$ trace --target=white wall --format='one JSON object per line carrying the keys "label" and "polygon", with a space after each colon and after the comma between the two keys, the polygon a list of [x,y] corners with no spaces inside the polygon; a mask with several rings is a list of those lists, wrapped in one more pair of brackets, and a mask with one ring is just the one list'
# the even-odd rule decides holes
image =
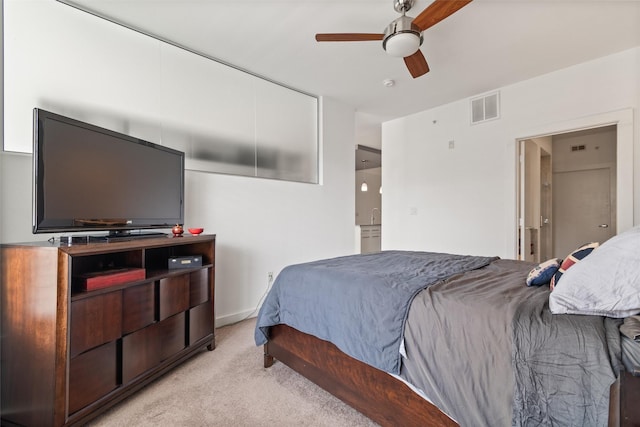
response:
{"label": "white wall", "polygon": [[[621,185],[630,193],[627,211],[631,212],[627,223],[640,224],[640,187],[631,182],[640,182],[640,145],[638,109],[640,105],[640,47],[505,87],[500,88],[501,108],[500,119],[470,126],[469,100],[465,99],[382,124],[383,180],[384,194],[382,211],[386,214],[382,240],[384,249],[407,249],[493,255],[509,258],[515,257],[516,227],[516,139],[537,136],[540,129],[561,129],[563,124],[588,123],[591,116],[606,116],[624,109],[633,109],[632,118],[636,128],[626,121],[623,133],[631,140],[623,156],[633,164],[624,174],[625,180]],[[449,149],[449,141],[454,141],[454,149]]]}
{"label": "white wall", "polygon": [[378,149],[381,149],[382,142],[381,139],[381,126],[380,119],[376,116],[360,112],[356,112],[356,126],[355,139],[356,145],[362,145]]}
{"label": "white wall", "polygon": [[[354,110],[331,99],[322,99],[320,105],[321,123],[320,185],[309,184],[189,171],[185,175],[185,226],[203,226],[206,233],[217,233],[216,274],[216,315],[219,325],[239,320],[252,313],[267,289],[267,272],[277,273],[287,264],[354,253],[353,228],[355,205],[352,183],[355,179]],[[11,98],[6,91],[4,118],[12,121],[11,132],[5,132],[6,147],[28,147],[31,142],[31,110],[35,105],[61,112],[100,111],[130,118],[138,125],[131,129],[116,129],[161,144],[162,124],[157,120],[161,70],[154,68],[160,48],[159,42],[51,0],[4,0],[5,4],[20,5],[27,1],[35,16],[11,15],[11,22],[5,9],[5,40],[15,37],[28,37],[45,42],[54,30],[57,38],[67,41],[66,62],[47,57],[52,51],[21,51],[14,61],[5,63],[4,89],[11,89]],[[5,152],[0,157],[0,242],[46,240],[50,235],[31,235],[31,155]],[[187,124],[191,121],[191,107],[174,105],[172,121]],[[35,72],[33,57],[40,57],[45,67],[57,67],[62,73],[51,73],[49,79]],[[31,80],[28,89],[17,90],[29,76]],[[215,82],[216,74],[201,77]],[[179,68],[181,64],[177,59],[172,65]],[[109,123],[99,123],[109,128]]]}

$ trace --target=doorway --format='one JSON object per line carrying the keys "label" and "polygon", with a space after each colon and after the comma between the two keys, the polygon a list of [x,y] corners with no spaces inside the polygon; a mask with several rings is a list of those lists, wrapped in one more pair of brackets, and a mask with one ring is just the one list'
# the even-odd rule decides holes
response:
{"label": "doorway", "polygon": [[603,242],[615,234],[617,229],[617,161],[618,157],[617,142],[618,138],[616,125],[610,125],[583,130],[521,140],[519,144],[519,185],[518,258],[538,263],[550,258],[563,258],[578,246],[590,242]]}
{"label": "doorway", "polygon": [[381,248],[382,213],[381,206],[382,191],[381,172],[381,150],[363,145],[356,145],[356,183],[355,190],[356,198],[355,221],[360,249],[360,253],[380,252]]}

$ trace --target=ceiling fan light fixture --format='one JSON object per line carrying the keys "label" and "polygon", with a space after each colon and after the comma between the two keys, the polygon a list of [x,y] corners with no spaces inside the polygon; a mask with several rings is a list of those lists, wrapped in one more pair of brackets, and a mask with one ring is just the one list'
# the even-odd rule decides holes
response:
{"label": "ceiling fan light fixture", "polygon": [[388,38],[385,44],[385,49],[388,54],[395,57],[403,57],[411,56],[420,48],[419,37],[412,33],[396,33]]}
{"label": "ceiling fan light fixture", "polygon": [[393,21],[387,28],[383,40],[383,49],[390,55],[396,57],[405,57],[413,55],[420,47],[423,41],[422,35],[417,26],[412,23],[413,19],[404,15]]}

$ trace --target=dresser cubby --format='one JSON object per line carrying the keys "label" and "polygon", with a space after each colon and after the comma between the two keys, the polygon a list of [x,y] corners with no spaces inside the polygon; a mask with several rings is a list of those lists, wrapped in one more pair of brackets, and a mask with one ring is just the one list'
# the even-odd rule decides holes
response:
{"label": "dresser cubby", "polygon": [[[82,425],[203,349],[213,350],[215,346],[214,310],[215,282],[215,235],[165,237],[109,243],[64,244],[45,242],[1,245],[2,325],[1,370],[2,425],[43,426]],[[123,281],[95,290],[83,290],[81,277],[121,269],[144,269],[144,278]],[[202,266],[168,269],[169,257],[202,256]]]}

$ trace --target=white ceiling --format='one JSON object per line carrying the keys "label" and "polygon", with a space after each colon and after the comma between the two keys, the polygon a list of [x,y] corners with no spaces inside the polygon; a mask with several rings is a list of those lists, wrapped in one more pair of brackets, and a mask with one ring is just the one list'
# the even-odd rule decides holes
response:
{"label": "white ceiling", "polygon": [[[475,95],[556,70],[640,45],[640,0],[475,0],[450,17],[424,32],[424,42],[421,49],[431,69],[430,73],[416,79],[411,78],[401,58],[390,57],[383,50],[380,42],[351,42],[319,43],[314,40],[315,33],[340,32],[382,33],[387,24],[399,15],[393,10],[393,0],[58,0],[85,9],[141,31],[299,90],[317,95],[334,97],[379,120],[395,118]],[[408,15],[415,16],[429,4],[431,0],[418,0]],[[395,87],[385,87],[382,83],[386,79],[395,79]]]}

